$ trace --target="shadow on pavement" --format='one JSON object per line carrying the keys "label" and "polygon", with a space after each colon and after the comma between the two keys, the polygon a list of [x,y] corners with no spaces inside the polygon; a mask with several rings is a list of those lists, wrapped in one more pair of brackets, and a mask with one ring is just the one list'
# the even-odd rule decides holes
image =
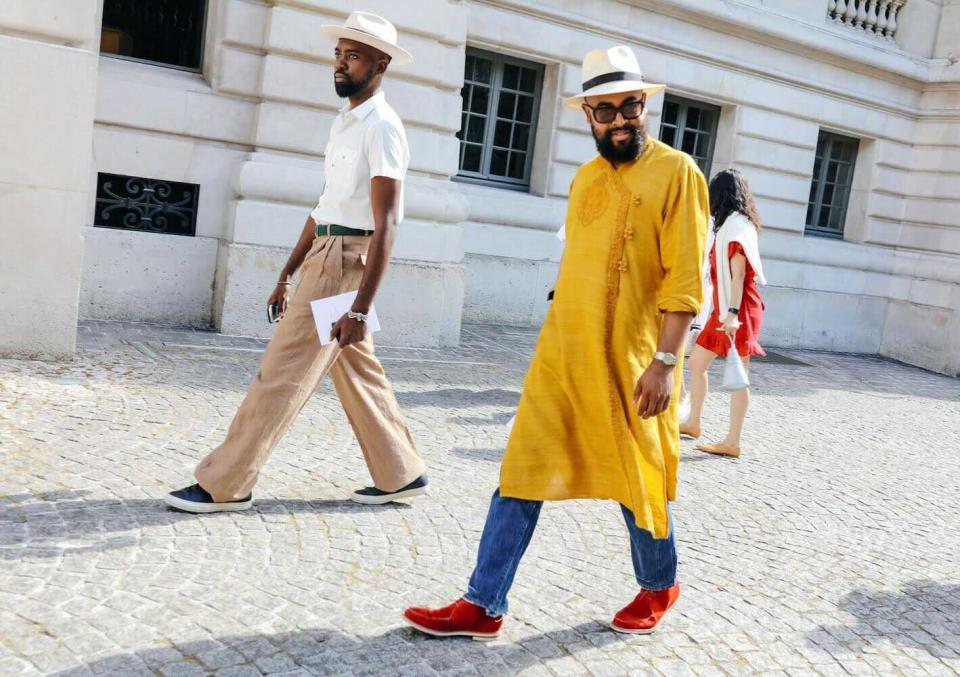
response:
{"label": "shadow on pavement", "polygon": [[346,500],[256,499],[253,508],[245,513],[221,513],[206,515],[195,515],[168,508],[161,499],[85,499],[86,491],[57,491],[37,495],[21,494],[0,497],[0,561],[29,558],[55,558],[74,553],[112,550],[136,545],[137,538],[123,533],[153,527],[170,525],[189,520],[221,520],[242,519],[244,514],[289,514],[308,513],[345,514],[375,511],[406,510],[412,506],[404,503],[393,503],[377,506],[362,505]]}
{"label": "shadow on pavement", "polygon": [[866,653],[871,652],[871,642],[883,639],[905,646],[925,651],[937,658],[956,659],[960,651],[960,584],[944,584],[929,580],[916,580],[906,584],[900,591],[858,588],[845,595],[839,604],[842,609],[857,618],[857,622],[839,626],[823,626],[809,633],[807,638],[813,646],[835,645],[838,641],[851,650]]}
{"label": "shadow on pavement", "polygon": [[426,391],[418,391],[396,392],[397,398],[401,406],[408,407],[427,406],[449,408],[463,408],[488,405],[516,408],[520,399],[520,390],[507,390],[497,388],[477,391],[460,388],[449,388]]}
{"label": "shadow on pavement", "polygon": [[[358,636],[331,629],[318,629],[272,635],[236,635],[174,645],[149,648],[103,658],[85,665],[93,674],[127,675],[142,674],[204,674],[231,668],[242,675],[267,673],[335,675],[346,674],[384,675],[464,674],[465,667],[472,666],[470,674],[511,675],[521,670],[548,662],[551,657],[564,658],[579,652],[629,640],[594,620],[566,630],[527,637],[517,643],[481,643],[465,638],[430,638],[408,627],[395,628],[378,635]],[[58,677],[77,674],[75,669],[52,673]]]}
{"label": "shadow on pavement", "polygon": [[455,447],[450,452],[454,455],[469,460],[476,460],[494,463],[499,463],[502,461],[504,450],[503,448],[479,448]]}

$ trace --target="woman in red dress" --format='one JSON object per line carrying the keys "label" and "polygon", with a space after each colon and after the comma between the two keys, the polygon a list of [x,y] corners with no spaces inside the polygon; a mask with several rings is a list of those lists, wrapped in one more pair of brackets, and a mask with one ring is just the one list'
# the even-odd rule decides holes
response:
{"label": "woman in red dress", "polygon": [[[732,337],[746,369],[752,355],[766,355],[759,341],[764,306],[756,282],[765,283],[757,242],[760,224],[757,208],[744,176],[738,170],[725,170],[714,177],[709,188],[715,235],[713,249],[710,254],[710,275],[712,287],[712,313],[699,335],[689,361],[691,407],[689,417],[680,426],[680,435],[695,439],[701,436],[701,415],[708,388],[707,370],[717,356],[727,357]],[[717,443],[697,445],[700,451],[739,458],[741,431],[750,400],[749,389],[732,392],[729,429],[725,438]]]}

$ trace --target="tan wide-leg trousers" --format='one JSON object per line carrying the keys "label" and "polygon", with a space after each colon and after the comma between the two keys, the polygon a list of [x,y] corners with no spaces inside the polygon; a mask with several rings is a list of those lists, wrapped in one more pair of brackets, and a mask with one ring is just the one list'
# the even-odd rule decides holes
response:
{"label": "tan wide-leg trousers", "polygon": [[335,342],[321,346],[310,307],[310,301],[356,290],[361,282],[369,239],[358,237],[317,237],[301,268],[300,281],[274,336],[268,345],[258,371],[230,427],[224,442],[204,459],[195,470],[196,481],[218,501],[238,500],[248,495],[257,481],[259,471],[325,374],[329,371],[339,398],[360,445],[375,486],[383,491],[394,491],[410,483],[424,472],[425,466],[417,454],[390,384],[374,352],[372,337],[341,350]]}

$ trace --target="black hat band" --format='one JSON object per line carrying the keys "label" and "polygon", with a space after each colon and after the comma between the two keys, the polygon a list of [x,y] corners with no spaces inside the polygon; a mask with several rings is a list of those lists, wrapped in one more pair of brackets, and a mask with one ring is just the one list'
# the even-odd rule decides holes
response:
{"label": "black hat band", "polygon": [[585,81],[582,86],[584,92],[597,86],[611,82],[630,80],[642,81],[642,74],[637,72],[618,71],[600,75]]}

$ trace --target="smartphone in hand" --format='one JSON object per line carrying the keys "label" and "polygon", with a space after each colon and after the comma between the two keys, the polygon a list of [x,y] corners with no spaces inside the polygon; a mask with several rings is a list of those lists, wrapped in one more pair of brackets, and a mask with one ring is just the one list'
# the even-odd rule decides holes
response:
{"label": "smartphone in hand", "polygon": [[272,324],[278,322],[281,316],[282,310],[282,305],[279,303],[275,303],[273,304],[269,304],[267,310],[267,314],[268,322]]}

